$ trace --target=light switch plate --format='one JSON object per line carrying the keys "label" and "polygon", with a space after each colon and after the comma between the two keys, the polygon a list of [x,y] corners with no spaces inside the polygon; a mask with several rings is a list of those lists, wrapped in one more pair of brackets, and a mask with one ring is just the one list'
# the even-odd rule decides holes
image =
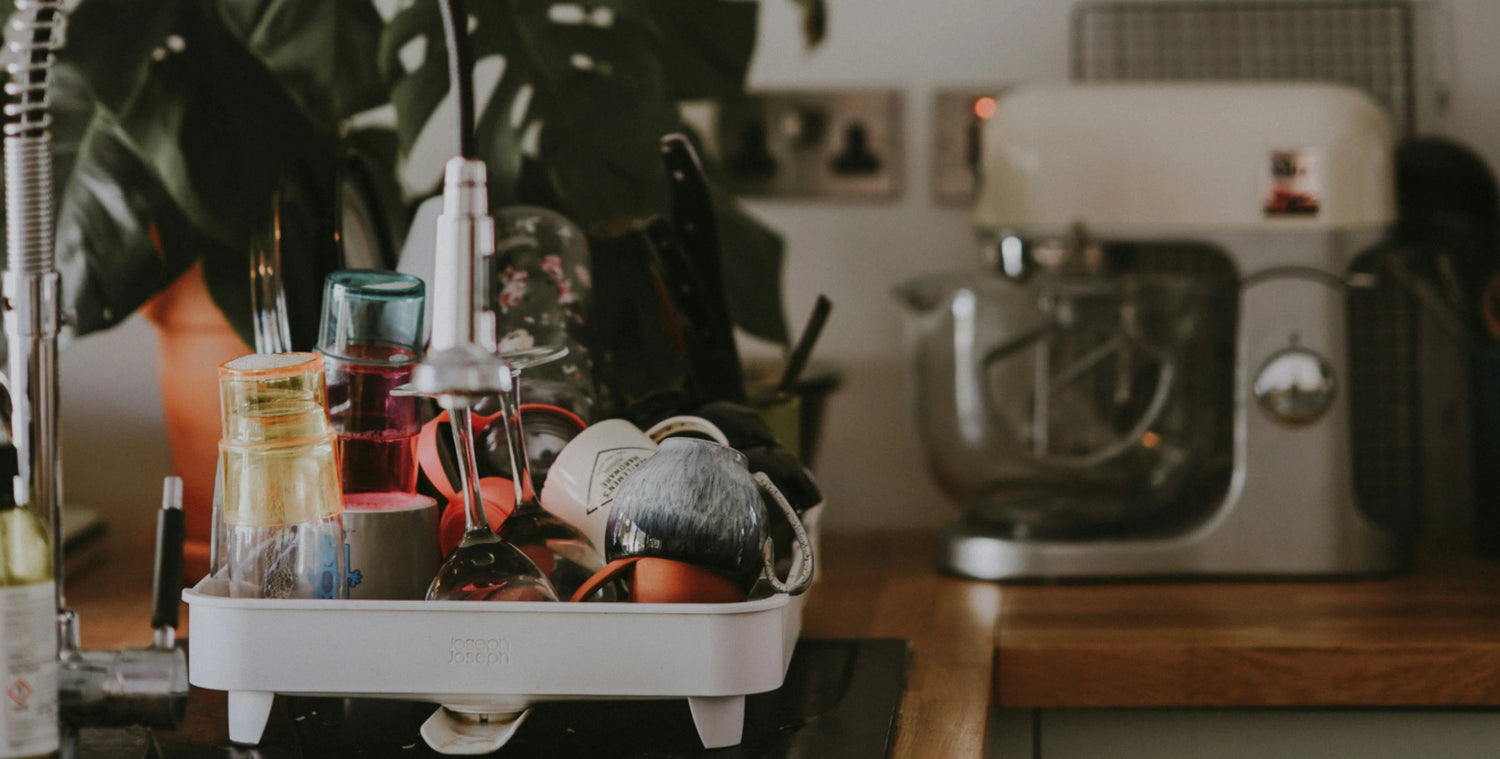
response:
{"label": "light switch plate", "polygon": [[720,156],[725,173],[726,190],[749,196],[790,196],[856,199],[890,199],[900,194],[903,161],[900,94],[892,90],[798,90],[794,91],[758,91],[724,105],[718,119]]}

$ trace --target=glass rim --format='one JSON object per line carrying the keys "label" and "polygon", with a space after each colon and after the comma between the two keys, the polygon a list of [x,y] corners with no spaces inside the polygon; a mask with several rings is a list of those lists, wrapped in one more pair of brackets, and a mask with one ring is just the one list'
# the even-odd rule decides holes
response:
{"label": "glass rim", "polygon": [[402,272],[378,269],[348,269],[333,272],[327,275],[326,284],[329,288],[366,298],[389,299],[420,297],[425,296],[425,282],[420,277]]}

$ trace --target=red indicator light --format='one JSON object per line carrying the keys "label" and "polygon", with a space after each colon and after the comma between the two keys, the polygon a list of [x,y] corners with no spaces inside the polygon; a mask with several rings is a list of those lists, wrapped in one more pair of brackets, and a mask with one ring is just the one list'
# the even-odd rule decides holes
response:
{"label": "red indicator light", "polygon": [[973,112],[975,116],[982,120],[988,120],[994,115],[997,109],[997,100],[995,97],[985,96],[974,99],[973,106]]}

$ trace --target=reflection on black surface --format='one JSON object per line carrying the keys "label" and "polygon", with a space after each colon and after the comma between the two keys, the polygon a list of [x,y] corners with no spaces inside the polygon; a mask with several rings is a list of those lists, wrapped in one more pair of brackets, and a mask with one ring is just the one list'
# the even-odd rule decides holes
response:
{"label": "reflection on black surface", "polygon": [[[725,759],[782,759],[790,757],[873,759],[886,757],[905,685],[908,648],[903,640],[801,640],[781,689],[748,697],[743,742],[737,746],[705,751],[700,743],[685,700],[560,702],[539,705],[511,742],[492,755],[506,759],[597,757],[604,759],[672,759],[694,757]],[[437,706],[432,704],[368,699],[279,697],[260,747],[237,747],[227,742],[226,701],[224,693],[194,689],[187,723],[181,730],[150,735],[141,729],[86,731],[82,755],[91,759],[283,759],[428,758],[440,757],[421,740],[418,728]]]}

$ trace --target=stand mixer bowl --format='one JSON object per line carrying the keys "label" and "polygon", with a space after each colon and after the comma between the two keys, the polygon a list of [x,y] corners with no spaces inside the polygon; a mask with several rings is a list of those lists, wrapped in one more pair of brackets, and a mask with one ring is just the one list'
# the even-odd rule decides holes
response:
{"label": "stand mixer bowl", "polygon": [[1088,539],[1139,533],[1181,522],[1193,500],[1183,497],[1207,471],[1229,463],[1211,460],[1212,445],[1203,440],[1210,416],[1223,412],[1201,397],[1202,377],[1215,356],[1202,328],[1211,302],[1191,278],[1177,275],[1062,276],[1046,272],[1025,284],[994,274],[955,272],[921,276],[898,286],[894,294],[904,304],[911,372],[910,397],[929,470],[948,495],[962,504],[965,523],[1018,539]]}

